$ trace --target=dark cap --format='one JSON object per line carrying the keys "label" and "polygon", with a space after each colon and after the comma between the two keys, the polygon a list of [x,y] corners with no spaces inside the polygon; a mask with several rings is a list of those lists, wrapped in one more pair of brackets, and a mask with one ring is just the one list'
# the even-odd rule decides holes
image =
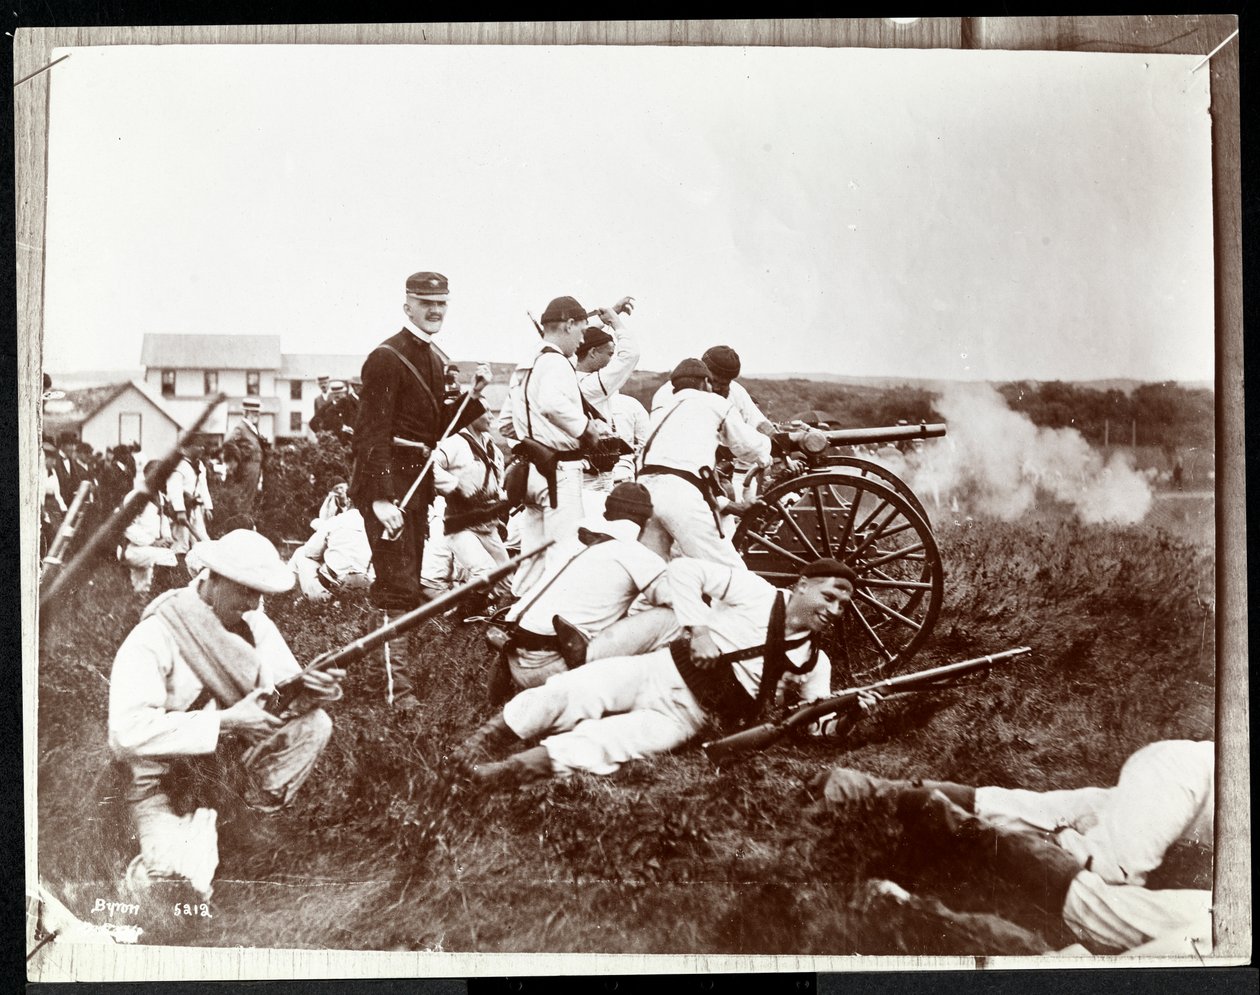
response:
{"label": "dark cap", "polygon": [[847,580],[851,585],[856,586],[857,582],[857,575],[853,568],[838,560],[831,558],[823,558],[811,562],[801,569],[799,577],[803,578],[824,577],[833,577]]}
{"label": "dark cap", "polygon": [[71,431],[63,431],[57,434],[56,441],[59,446],[72,445],[77,445],[79,441],[78,435]]}
{"label": "dark cap", "polygon": [[346,484],[348,482],[343,478],[339,476],[333,478],[330,483],[330,488],[334,488],[340,485]]}
{"label": "dark cap", "polygon": [[444,275],[434,272],[425,271],[414,273],[406,279],[406,294],[426,299],[439,300],[447,300],[449,293],[448,280]]}
{"label": "dark cap", "polygon": [[711,377],[711,373],[707,365],[700,360],[693,358],[687,358],[680,362],[671,373],[670,378],[671,383],[676,383],[680,380],[690,378],[705,379]]}
{"label": "dark cap", "polygon": [[588,312],[574,297],[564,296],[552,300],[544,311],[540,320],[543,325],[571,320],[586,320]]}
{"label": "dark cap", "polygon": [[632,520],[641,526],[651,517],[653,509],[650,492],[645,486],[636,482],[623,482],[616,485],[609,494],[605,502],[604,518],[609,521],[620,519]]}
{"label": "dark cap", "polygon": [[576,351],[579,359],[592,349],[614,341],[613,336],[605,330],[597,326],[588,326],[584,331],[583,339]]}
{"label": "dark cap", "polygon": [[740,357],[730,346],[720,345],[710,348],[703,354],[702,359],[712,372],[714,376],[726,380],[734,380],[739,376],[741,368]]}

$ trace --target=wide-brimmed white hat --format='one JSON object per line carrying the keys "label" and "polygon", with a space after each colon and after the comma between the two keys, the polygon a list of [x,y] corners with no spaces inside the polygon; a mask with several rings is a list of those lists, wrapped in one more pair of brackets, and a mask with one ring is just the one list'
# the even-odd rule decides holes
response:
{"label": "wide-brimmed white hat", "polygon": [[264,594],[282,593],[290,590],[295,582],[294,574],[282,560],[273,545],[260,533],[246,529],[237,529],[217,539],[196,544],[197,558],[200,564],[214,573]]}

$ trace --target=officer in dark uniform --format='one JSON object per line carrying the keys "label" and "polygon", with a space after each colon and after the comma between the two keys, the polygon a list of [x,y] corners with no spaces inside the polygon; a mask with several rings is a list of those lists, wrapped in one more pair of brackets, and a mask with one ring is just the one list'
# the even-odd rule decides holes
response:
{"label": "officer in dark uniform", "polygon": [[[446,395],[443,360],[430,344],[443,325],[449,294],[447,277],[433,272],[418,272],[407,278],[403,310],[410,324],[370,352],[363,366],[359,410],[353,433],[354,466],[348,495],[362,514],[373,557],[375,580],[370,592],[371,602],[388,617],[415,609],[425,597],[419,580],[433,487],[431,469],[404,507],[399,506],[429,459],[432,449],[449,428],[452,433],[476,420],[485,410],[479,398],[490,377],[488,368],[479,368],[466,404],[452,428],[463,397]],[[414,708],[417,703],[408,672],[407,636],[390,640],[385,649],[387,698],[401,707]]]}
{"label": "officer in dark uniform", "polygon": [[358,415],[359,401],[349,394],[347,384],[340,380],[330,381],[329,392],[329,399],[315,414],[310,421],[310,428],[316,432],[332,432],[344,445],[351,442]]}

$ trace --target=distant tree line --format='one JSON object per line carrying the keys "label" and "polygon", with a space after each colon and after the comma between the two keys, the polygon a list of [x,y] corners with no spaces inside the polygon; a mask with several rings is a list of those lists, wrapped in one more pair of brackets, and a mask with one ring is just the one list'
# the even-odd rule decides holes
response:
{"label": "distant tree line", "polygon": [[[1139,385],[1130,394],[1116,388],[1103,390],[1060,381],[1040,382],[1019,381],[995,385],[1011,409],[1026,414],[1035,425],[1051,428],[1076,428],[1092,445],[1130,445],[1136,424],[1137,445],[1162,448],[1170,459],[1177,450],[1214,448],[1214,393],[1206,389],[1189,389],[1168,382]],[[906,385],[889,388],[837,384],[801,379],[767,380],[751,378],[741,379],[769,419],[778,422],[812,409],[830,416],[843,427],[892,425],[901,420],[911,422],[944,420],[933,405],[939,394],[925,388]],[[663,379],[663,374],[635,374],[626,390],[647,406]]]}

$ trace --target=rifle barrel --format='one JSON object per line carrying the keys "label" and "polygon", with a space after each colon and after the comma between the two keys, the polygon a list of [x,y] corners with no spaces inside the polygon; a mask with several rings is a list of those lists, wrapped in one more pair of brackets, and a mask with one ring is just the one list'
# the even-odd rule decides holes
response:
{"label": "rifle barrel", "polygon": [[821,432],[832,446],[838,446],[906,441],[917,439],[944,437],[947,433],[947,426],[942,423],[902,425],[830,430]]}
{"label": "rifle barrel", "polygon": [[199,432],[214,410],[226,399],[227,395],[221,392],[212,399],[192,426],[181,435],[174,448],[164,456],[151,476],[146,476],[143,487],[131,495],[89,539],[79,552],[55,578],[47,590],[41,593],[38,609],[41,630],[67,602],[65,597],[78,577],[102,550],[117,544],[123,533],[134,519],[144,502],[155,497],[184,455],[184,449],[195,434]]}
{"label": "rifle barrel", "polygon": [[53,539],[43,560],[44,570],[41,576],[41,583],[49,582],[63,562],[61,558],[71,538],[75,535],[85,502],[92,487],[91,481],[85,479],[79,485],[59,528]]}
{"label": "rifle barrel", "polygon": [[877,692],[884,696],[943,689],[949,686],[950,680],[1032,652],[1031,647],[1024,646],[909,674],[891,677],[867,686],[847,689],[829,698],[802,705],[781,721],[764,723],[703,744],[704,752],[715,765],[749,752],[767,747],[798,726],[834,713],[864,692]]}

